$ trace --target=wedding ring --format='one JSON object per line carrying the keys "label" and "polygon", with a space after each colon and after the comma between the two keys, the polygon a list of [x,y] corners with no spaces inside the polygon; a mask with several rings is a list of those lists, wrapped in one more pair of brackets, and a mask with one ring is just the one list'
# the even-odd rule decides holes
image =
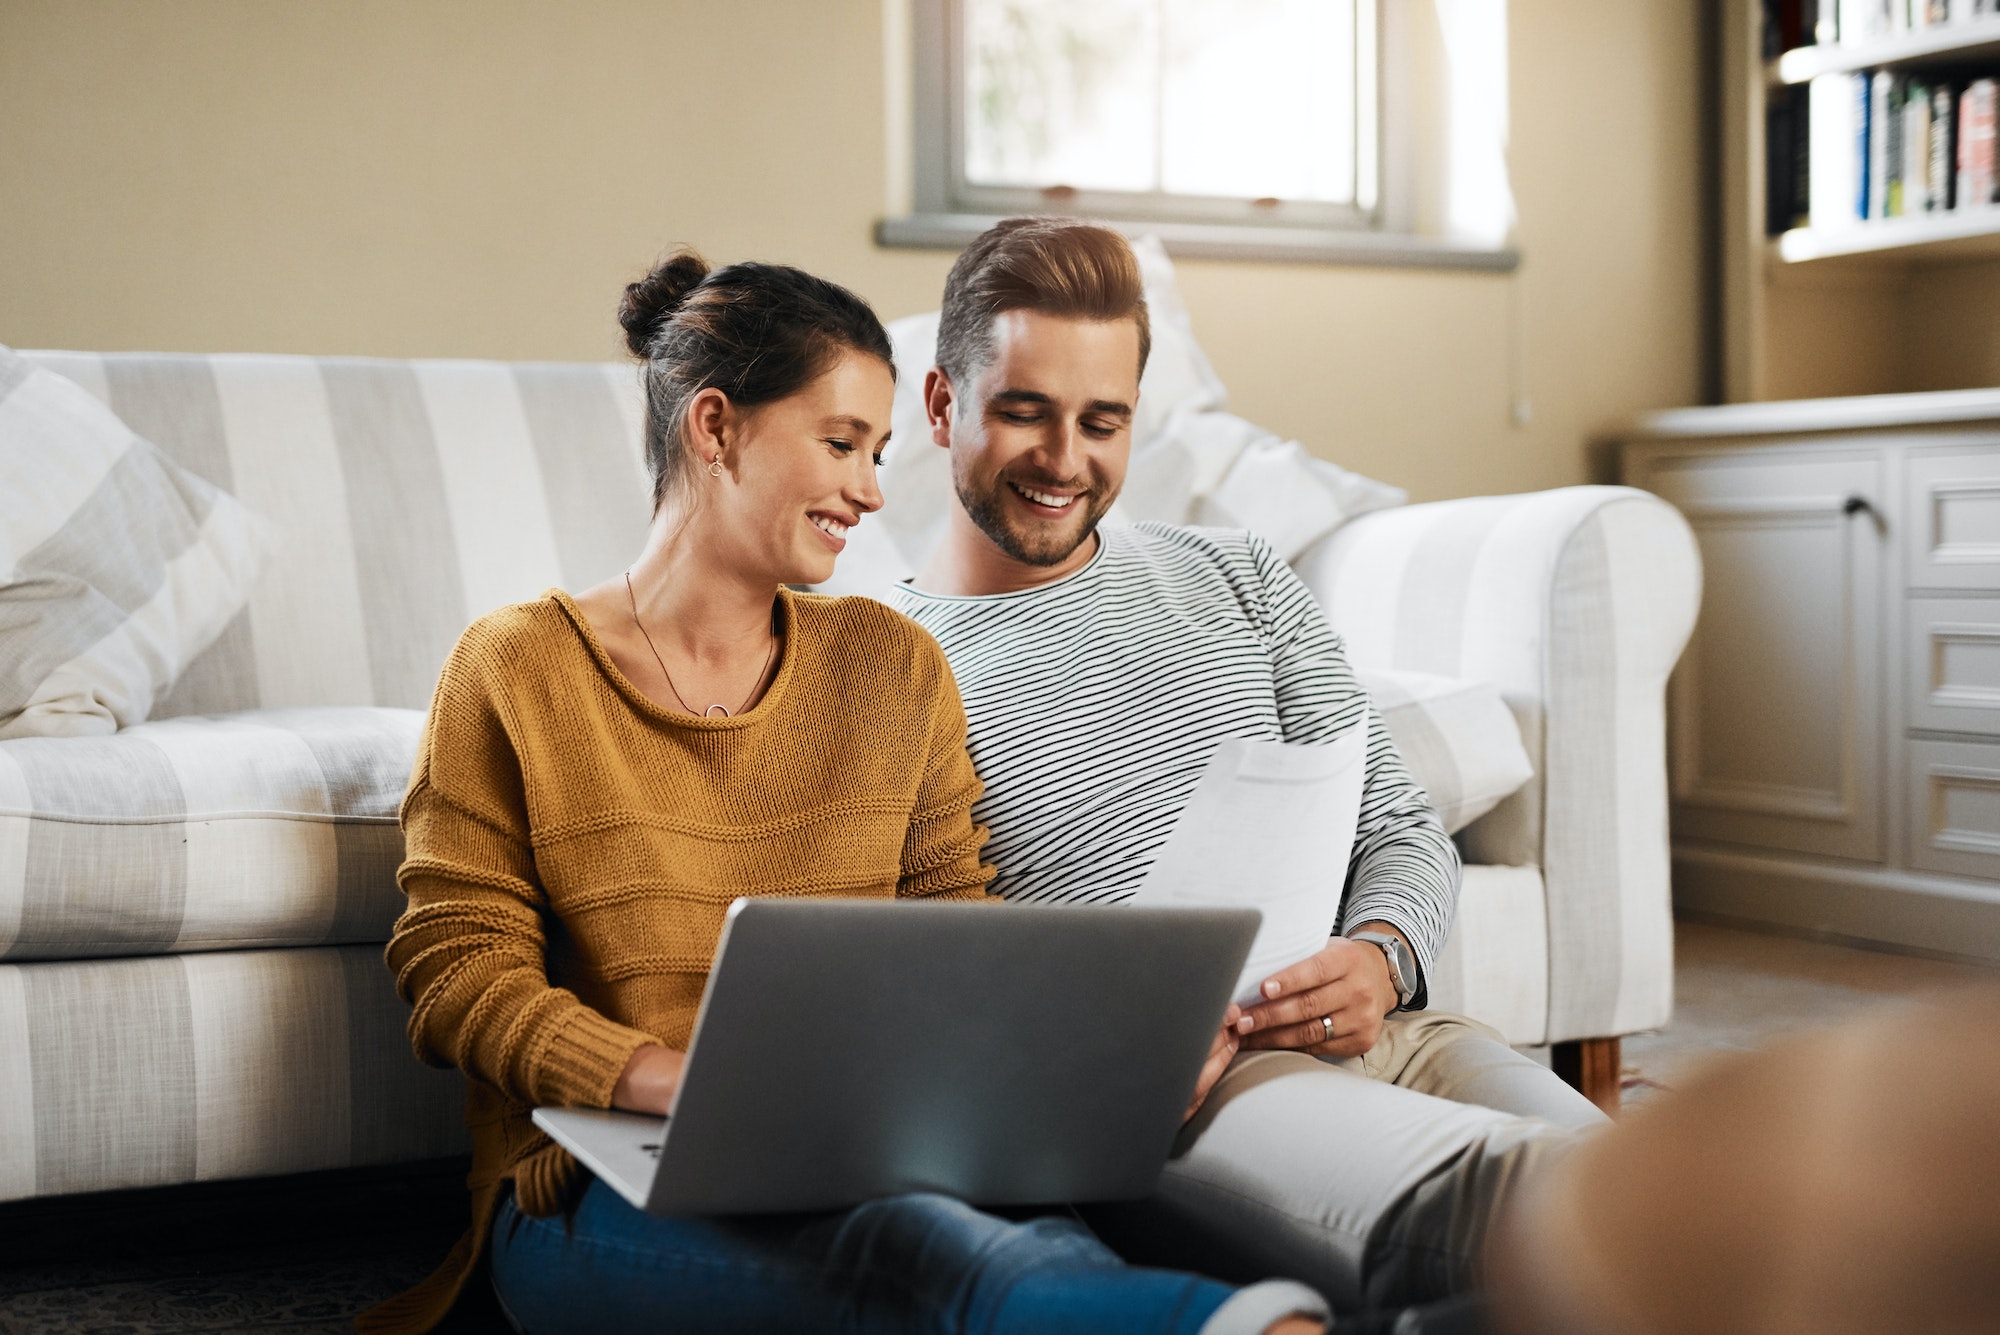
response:
{"label": "wedding ring", "polygon": [[1330,1016],[1322,1016],[1320,1018],[1324,1031],[1324,1037],[1323,1041],[1331,1041],[1334,1035],[1334,1028],[1332,1024]]}

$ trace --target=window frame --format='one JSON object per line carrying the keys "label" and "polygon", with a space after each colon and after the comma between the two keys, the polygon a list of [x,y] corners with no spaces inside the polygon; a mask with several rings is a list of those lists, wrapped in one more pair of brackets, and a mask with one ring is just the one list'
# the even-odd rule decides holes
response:
{"label": "window frame", "polygon": [[[1398,221],[1410,216],[1408,176],[1396,148],[1408,141],[1410,127],[1397,92],[1398,3],[1355,0],[1371,7],[1376,53],[1356,97],[1372,99],[1373,135],[1361,131],[1362,109],[1357,107],[1357,197],[1368,195],[1361,182],[1372,176],[1372,198],[1366,205],[1294,200],[1272,207],[1237,198],[1070,189],[1058,195],[1031,187],[976,185],[965,181],[963,0],[907,0],[909,80],[902,100],[890,94],[891,136],[907,134],[907,203],[875,226],[878,246],[957,249],[1002,217],[1027,213],[1059,213],[1093,217],[1134,235],[1153,234],[1180,257],[1511,270],[1518,264],[1518,252],[1417,234]],[[893,34],[888,59],[898,59]],[[904,125],[894,124],[900,102]]]}

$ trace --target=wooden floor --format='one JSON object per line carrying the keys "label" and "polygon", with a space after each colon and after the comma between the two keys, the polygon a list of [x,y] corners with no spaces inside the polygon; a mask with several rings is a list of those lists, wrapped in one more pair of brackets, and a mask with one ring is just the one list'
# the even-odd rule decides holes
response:
{"label": "wooden floor", "polygon": [[1633,1104],[1672,1086],[1703,1061],[1720,1052],[1748,1049],[1803,1029],[1836,1025],[1872,1009],[1973,980],[2000,981],[2000,970],[1683,919],[1676,924],[1676,996],[1673,1022],[1661,1031],[1626,1038],[1623,1047],[1625,1101]]}

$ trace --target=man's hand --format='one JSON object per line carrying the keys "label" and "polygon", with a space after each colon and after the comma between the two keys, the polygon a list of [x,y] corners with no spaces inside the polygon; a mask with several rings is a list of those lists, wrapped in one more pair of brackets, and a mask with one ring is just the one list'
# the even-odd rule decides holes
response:
{"label": "man's hand", "polygon": [[685,1062],[685,1054],[656,1044],[646,1044],[634,1051],[612,1092],[612,1107],[625,1110],[663,1116],[668,1114]]}
{"label": "man's hand", "polygon": [[[1261,988],[1265,1000],[1245,1008],[1237,1027],[1245,1049],[1295,1049],[1326,1057],[1343,1058],[1367,1053],[1380,1038],[1383,1018],[1400,1004],[1382,950],[1372,944],[1335,936],[1323,949],[1268,979]],[[1331,1019],[1331,1035],[1321,1017]]]}
{"label": "man's hand", "polygon": [[1194,1116],[1239,1049],[1240,1038],[1236,1027],[1242,1013],[1232,1002],[1228,1007],[1222,1024],[1214,1040],[1197,1082],[1191,1102],[1184,1115],[1184,1121]]}

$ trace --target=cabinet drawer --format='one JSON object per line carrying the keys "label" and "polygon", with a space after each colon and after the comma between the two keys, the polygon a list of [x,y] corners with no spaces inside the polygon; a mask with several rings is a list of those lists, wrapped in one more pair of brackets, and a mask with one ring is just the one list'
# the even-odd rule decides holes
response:
{"label": "cabinet drawer", "polygon": [[2000,743],[1975,742],[1910,741],[1908,745],[1909,863],[1913,868],[1947,874],[1989,878],[2000,877]]}
{"label": "cabinet drawer", "polygon": [[2000,735],[2000,598],[1911,598],[1908,603],[1908,642],[1911,655],[1906,679],[1909,691],[1908,724],[1915,728]]}
{"label": "cabinet drawer", "polygon": [[1919,588],[1967,588],[2000,590],[2000,439],[1989,444],[1942,451],[1912,452],[1908,458],[1905,538],[1909,586]]}

